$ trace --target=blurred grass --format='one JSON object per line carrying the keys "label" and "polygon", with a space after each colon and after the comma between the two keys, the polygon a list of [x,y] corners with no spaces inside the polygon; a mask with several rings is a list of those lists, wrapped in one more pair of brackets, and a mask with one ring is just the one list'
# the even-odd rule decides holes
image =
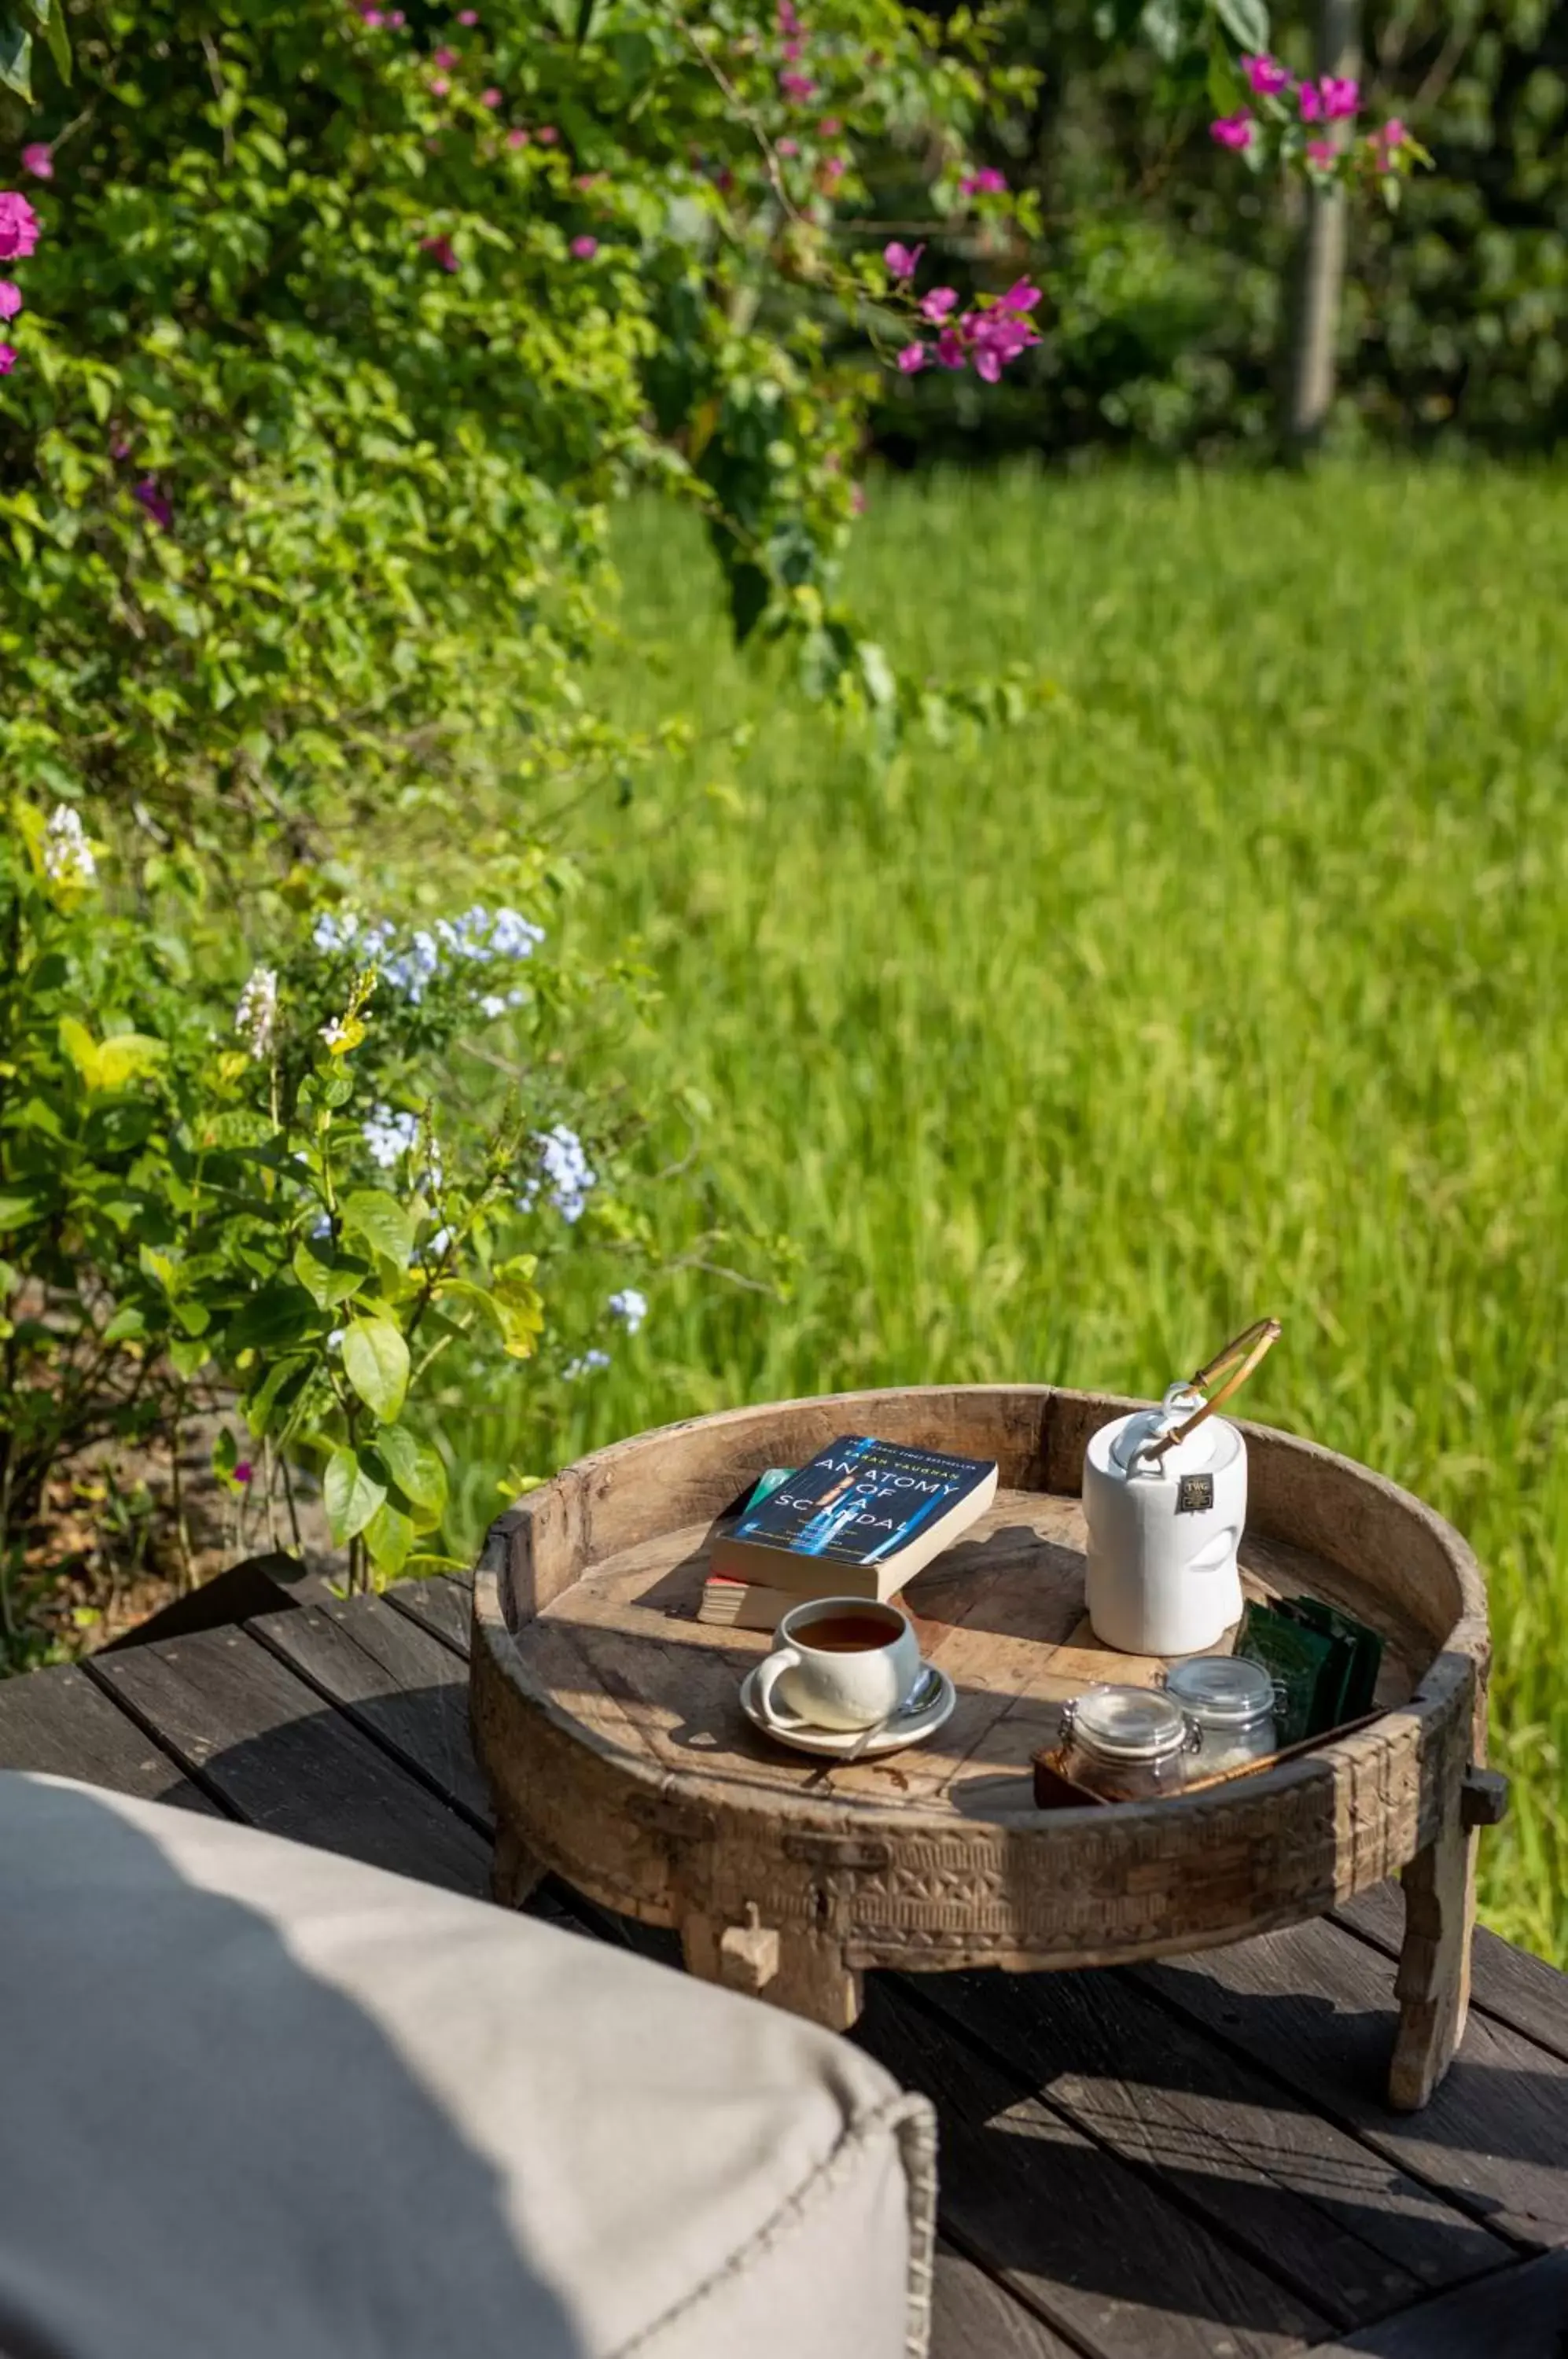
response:
{"label": "blurred grass", "polygon": [[[1511,1819],[1484,1841],[1484,1914],[1498,1930],[1568,1964],[1568,481],[1557,475],[1405,472],[1265,478],[945,479],[877,486],[852,568],[855,600],[900,662],[952,679],[1024,664],[1059,691],[1041,718],[1015,732],[913,745],[881,769],[728,646],[706,552],[662,510],[635,512],[623,537],[625,645],[607,657],[594,692],[623,720],[691,712],[705,743],[629,811],[597,826],[600,884],[578,917],[599,950],[640,938],[665,993],[657,1025],[622,1048],[625,1069],[653,1096],[695,1084],[714,1109],[705,1146],[735,1217],[797,1240],[802,1258],[786,1304],[686,1275],[661,1285],[645,1333],[574,1398],[561,1458],[620,1432],[738,1401],[877,1383],[1020,1378],[1153,1392],[1264,1309],[1286,1330],[1245,1407],[1361,1458],[1428,1497],[1472,1539],[1492,1584],[1494,1755],[1516,1779]],[[495,1411],[464,1436],[487,1496],[516,1448]],[[737,759],[724,733],[747,717],[757,734]]]}

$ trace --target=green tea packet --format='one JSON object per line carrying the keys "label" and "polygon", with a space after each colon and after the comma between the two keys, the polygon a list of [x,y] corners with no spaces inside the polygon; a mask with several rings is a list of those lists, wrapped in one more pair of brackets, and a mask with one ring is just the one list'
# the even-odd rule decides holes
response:
{"label": "green tea packet", "polygon": [[1234,1652],[1258,1663],[1273,1680],[1276,1692],[1276,1727],[1279,1750],[1301,1742],[1336,1724],[1345,1716],[1342,1708],[1345,1685],[1351,1665],[1350,1650],[1344,1641],[1268,1607],[1249,1602],[1245,1608]]}
{"label": "green tea packet", "polygon": [[1350,1649],[1350,1662],[1344,1692],[1342,1717],[1351,1721],[1371,1712],[1383,1653],[1383,1641],[1377,1633],[1348,1614],[1316,1599],[1303,1596],[1276,1601],[1279,1612],[1305,1625],[1333,1637]]}

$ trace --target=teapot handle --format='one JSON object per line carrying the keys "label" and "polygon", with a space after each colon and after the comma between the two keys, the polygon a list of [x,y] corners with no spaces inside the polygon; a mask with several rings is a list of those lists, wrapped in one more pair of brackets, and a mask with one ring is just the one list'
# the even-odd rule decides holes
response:
{"label": "teapot handle", "polygon": [[1231,1369],[1227,1381],[1186,1420],[1143,1447],[1139,1454],[1159,1461],[1171,1447],[1182,1440],[1236,1392],[1255,1370],[1282,1332],[1280,1321],[1267,1316],[1256,1321],[1231,1341],[1191,1379],[1191,1389],[1203,1392],[1214,1380]]}

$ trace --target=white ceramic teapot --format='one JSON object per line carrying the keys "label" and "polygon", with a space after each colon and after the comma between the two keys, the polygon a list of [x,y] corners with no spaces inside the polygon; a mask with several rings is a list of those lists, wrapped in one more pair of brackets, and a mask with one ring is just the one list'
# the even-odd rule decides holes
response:
{"label": "white ceramic teapot", "polygon": [[[1212,1413],[1249,1375],[1280,1332],[1278,1321],[1265,1319],[1248,1329],[1192,1379],[1169,1386],[1159,1408],[1136,1410],[1098,1429],[1086,1450],[1083,1490],[1088,1533],[1085,1604],[1097,1639],[1119,1652],[1175,1657],[1212,1650],[1243,1611],[1237,1557],[1247,1513],[1247,1452],[1239,1429]],[[1229,1367],[1236,1371],[1211,1399],[1203,1388]]]}

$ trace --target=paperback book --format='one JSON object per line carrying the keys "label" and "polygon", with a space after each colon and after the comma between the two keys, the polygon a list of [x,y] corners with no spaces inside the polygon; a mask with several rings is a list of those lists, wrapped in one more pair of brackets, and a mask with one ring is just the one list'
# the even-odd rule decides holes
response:
{"label": "paperback book", "polygon": [[887,1600],[983,1514],[996,1495],[997,1465],[923,1449],[851,1435],[838,1440],[760,1501],[752,1500],[731,1529],[714,1540],[710,1560],[712,1574],[788,1593],[790,1602],[819,1595],[840,1594]]}

